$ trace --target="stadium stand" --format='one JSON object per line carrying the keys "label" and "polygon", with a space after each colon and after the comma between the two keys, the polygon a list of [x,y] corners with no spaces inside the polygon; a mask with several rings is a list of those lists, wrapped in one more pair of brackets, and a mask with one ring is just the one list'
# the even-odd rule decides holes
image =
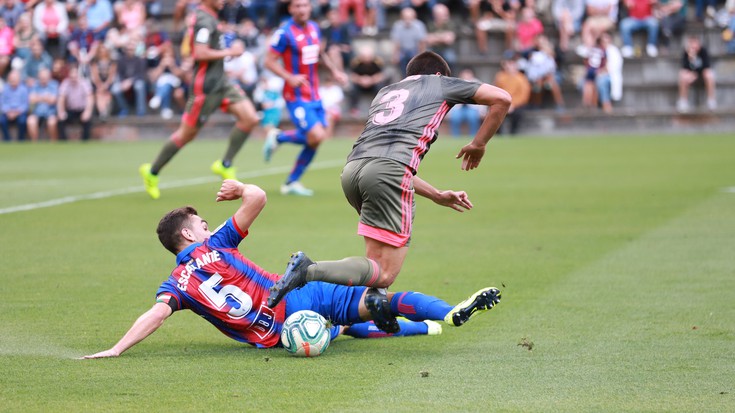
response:
{"label": "stadium stand", "polygon": [[[612,113],[582,108],[580,85],[585,69],[585,59],[574,51],[580,43],[579,34],[573,37],[568,51],[558,61],[558,77],[565,103],[563,110],[555,106],[548,93],[544,94],[542,104],[526,111],[520,133],[538,133],[554,135],[571,133],[627,131],[632,130],[732,130],[735,124],[735,55],[723,36],[723,27],[695,18],[695,2],[691,0],[688,5],[689,14],[685,35],[698,35],[709,52],[717,83],[717,109],[707,108],[704,87],[700,80],[689,91],[690,110],[685,113],[677,113],[678,75],[681,64],[684,37],[680,34],[674,36],[668,52],[664,51],[656,57],[649,57],[645,52],[646,33],[640,32],[634,33],[635,56],[624,60],[622,99],[613,103]],[[468,13],[452,8],[452,16],[458,29],[455,44],[457,58],[456,69],[471,67],[479,80],[491,82],[500,68],[500,63],[508,42],[505,32],[488,32],[488,53],[480,53]],[[131,139],[164,139],[178,125],[178,116],[163,118],[154,110],[148,110],[146,115],[132,119],[112,117],[103,120],[95,113],[92,139],[126,140]],[[355,55],[361,48],[370,47],[386,62],[385,73],[393,82],[400,78],[400,69],[392,60],[394,43],[390,38],[390,25],[398,19],[398,12],[387,13],[387,28],[379,31],[373,28],[353,31],[352,50]],[[190,6],[192,0],[161,0],[145,2],[155,4],[157,30],[168,33],[178,54],[182,51],[183,31],[173,29],[181,24],[174,21],[175,12]],[[350,111],[348,107],[343,108],[345,114],[336,130],[336,136],[357,136],[364,124],[371,97],[363,96],[359,102],[357,111]],[[222,113],[211,118],[203,137],[224,137],[231,126],[230,118]],[[544,28],[544,34],[556,44],[559,36],[548,10],[536,10]],[[258,54],[267,47],[268,28],[265,28],[259,37],[254,35],[245,40],[249,47],[258,48]],[[613,33],[614,43],[620,47],[622,43],[617,27]],[[74,18],[70,17],[70,31],[74,26]],[[319,18],[325,15],[325,10],[319,10]],[[153,96],[153,86],[149,89],[149,98]],[[258,137],[263,134],[259,129],[254,135]],[[448,125],[441,132],[448,135]]]}

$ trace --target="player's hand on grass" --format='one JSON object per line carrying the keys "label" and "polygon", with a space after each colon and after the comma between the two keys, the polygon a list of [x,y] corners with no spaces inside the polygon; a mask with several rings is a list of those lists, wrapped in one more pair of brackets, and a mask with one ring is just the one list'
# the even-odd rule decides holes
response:
{"label": "player's hand on grass", "polygon": [[467,171],[474,169],[478,167],[482,158],[484,155],[486,146],[478,144],[473,141],[463,147],[462,147],[460,151],[456,157],[456,159],[462,158],[462,162],[461,169]]}
{"label": "player's hand on grass", "polygon": [[81,359],[92,359],[103,358],[118,357],[119,353],[113,349],[108,349],[110,350],[107,350],[90,355],[87,355],[80,358]]}
{"label": "player's hand on grass", "polygon": [[463,191],[455,191],[448,190],[444,191],[439,191],[439,192],[434,202],[440,205],[448,207],[453,209],[459,212],[464,212],[464,210],[470,210],[473,206],[469,199],[467,194]]}
{"label": "player's hand on grass", "polygon": [[220,190],[218,191],[216,200],[217,202],[224,201],[234,200],[242,198],[243,193],[245,185],[239,181],[230,179],[227,179],[222,182]]}

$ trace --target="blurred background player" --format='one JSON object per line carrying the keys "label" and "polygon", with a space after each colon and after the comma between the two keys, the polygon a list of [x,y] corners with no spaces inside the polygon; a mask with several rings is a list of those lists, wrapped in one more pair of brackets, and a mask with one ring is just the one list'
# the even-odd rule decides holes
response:
{"label": "blurred background player", "polygon": [[[312,196],[314,191],[303,186],[299,181],[313,159],[320,144],[328,139],[326,115],[319,93],[318,64],[320,57],[332,73],[335,80],[341,84],[346,84],[347,76],[335,66],[325,51],[325,46],[321,41],[320,27],[313,21],[309,20],[312,10],[310,0],[291,0],[288,6],[290,17],[274,34],[270,49],[265,56],[265,67],[285,80],[283,95],[292,121],[297,129],[285,131],[274,129],[268,133],[263,150],[264,159],[269,162],[274,152],[281,143],[289,143],[304,146],[297,157],[295,165],[281,188],[281,194],[288,195]],[[278,63],[281,58],[284,64]]]}
{"label": "blurred background player", "polygon": [[[502,89],[476,81],[469,81],[452,77],[447,62],[436,53],[428,51],[415,56],[407,65],[407,78],[382,89],[373,101],[365,128],[349,155],[341,177],[343,191],[349,203],[359,213],[358,234],[365,238],[366,256],[349,257],[339,261],[321,261],[314,263],[301,252],[292,255],[283,277],[272,287],[268,300],[269,306],[274,307],[287,292],[304,285],[309,281],[323,281],[345,285],[362,285],[372,287],[366,296],[366,304],[376,325],[383,331],[396,332],[400,328],[391,310],[391,305],[383,289],[392,285],[401,269],[410,243],[415,206],[414,194],[425,197],[440,205],[462,212],[473,207],[465,191],[439,190],[417,176],[419,164],[438,136],[438,128],[451,107],[462,102],[488,106],[488,112],[473,140],[461,149],[456,158],[462,158],[461,169],[467,171],[477,168],[484,155],[486,146],[501,124],[511,103],[511,96]],[[480,291],[470,298],[490,304],[495,293],[489,289]]]}
{"label": "blurred background player", "polygon": [[188,37],[193,44],[191,48],[195,62],[194,67],[194,76],[191,86],[191,93],[178,129],[172,134],[152,163],[140,165],[139,172],[143,178],[146,191],[153,199],[159,198],[158,175],[160,171],[176,154],[182,147],[195,138],[202,126],[217,108],[222,108],[235,116],[236,122],[230,134],[228,146],[222,159],[214,162],[211,167],[211,171],[225,179],[236,177],[236,171],[232,164],[233,158],[239,151],[258,121],[256,112],[252,104],[240,89],[229,83],[225,75],[223,60],[227,57],[239,57],[244,51],[241,42],[225,50],[223,34],[218,28],[217,11],[223,7],[223,0],[203,0],[195,11],[193,24],[188,28],[190,33]]}

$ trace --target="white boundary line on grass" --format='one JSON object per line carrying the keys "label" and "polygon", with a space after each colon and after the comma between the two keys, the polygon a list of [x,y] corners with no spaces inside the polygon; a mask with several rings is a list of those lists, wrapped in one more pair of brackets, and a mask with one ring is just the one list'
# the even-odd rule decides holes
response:
{"label": "white boundary line on grass", "polygon": [[731,187],[729,187],[724,189],[724,192],[733,193],[735,193],[735,186]]}
{"label": "white boundary line on grass", "polygon": [[[134,186],[130,187],[79,195],[69,196],[35,203],[13,206],[5,208],[0,208],[0,215],[33,210],[77,202],[87,200],[101,199],[141,192],[145,191],[143,186]],[[212,176],[210,177],[202,177],[163,183],[159,186],[162,189],[167,189],[184,187],[219,181],[222,179]],[[276,167],[247,172],[238,174],[238,179],[244,179],[267,176],[277,174],[286,173],[290,171],[292,167]],[[314,170],[327,169],[344,165],[344,160],[333,160],[315,163],[308,168]]]}

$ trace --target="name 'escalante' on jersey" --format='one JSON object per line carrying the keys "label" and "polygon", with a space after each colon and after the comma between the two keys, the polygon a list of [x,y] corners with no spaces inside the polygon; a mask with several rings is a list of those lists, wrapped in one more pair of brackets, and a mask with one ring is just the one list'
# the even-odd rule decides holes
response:
{"label": "name 'escalante' on jersey", "polygon": [[247,233],[241,233],[235,223],[234,218],[230,218],[203,243],[195,243],[178,253],[176,259],[177,266],[171,274],[161,285],[156,295],[157,301],[166,303],[175,311],[188,309],[203,317],[223,333],[233,339],[260,347],[271,347],[279,343],[281,327],[285,319],[285,305],[281,305],[274,309],[267,307],[265,303],[269,293],[269,289],[279,278],[278,274],[269,273],[239,253],[238,246]]}
{"label": "name 'escalante' on jersey", "polygon": [[446,114],[454,105],[463,103],[474,104],[473,96],[482,83],[457,78],[437,75],[417,75],[407,77],[401,81],[385,87],[378,93],[371,105],[365,129],[355,143],[347,161],[364,158],[381,157],[395,160],[409,167],[416,174],[420,163],[432,144],[438,137],[438,128]]}

